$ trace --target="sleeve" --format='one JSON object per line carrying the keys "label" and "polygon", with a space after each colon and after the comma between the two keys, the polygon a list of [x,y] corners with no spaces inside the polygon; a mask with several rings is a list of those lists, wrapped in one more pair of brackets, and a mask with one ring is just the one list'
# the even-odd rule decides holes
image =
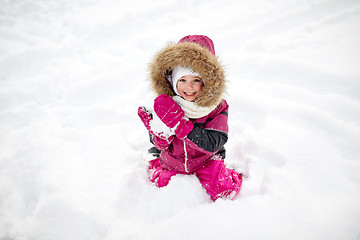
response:
{"label": "sleeve", "polygon": [[154,135],[150,134],[149,133],[150,141],[158,150],[164,150],[168,148],[173,140],[174,136],[171,136],[165,140],[158,137]]}
{"label": "sleeve", "polygon": [[191,141],[193,143],[199,148],[204,150],[208,152],[216,153],[219,149],[223,147],[223,145],[227,142],[228,138],[228,134],[227,133],[215,130],[207,129],[202,129],[196,126],[195,125],[193,131],[188,134],[187,139]]}
{"label": "sleeve", "polygon": [[218,108],[218,113],[214,116],[208,119],[203,129],[195,123],[192,131],[187,135],[186,140],[191,147],[196,148],[201,151],[205,151],[215,153],[220,149],[221,149],[228,139],[228,105],[224,99],[220,104]]}

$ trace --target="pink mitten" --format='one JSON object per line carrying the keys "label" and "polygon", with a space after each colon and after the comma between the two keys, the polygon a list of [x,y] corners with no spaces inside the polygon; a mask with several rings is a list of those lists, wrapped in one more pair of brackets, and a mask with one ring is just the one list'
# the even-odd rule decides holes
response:
{"label": "pink mitten", "polygon": [[140,106],[138,109],[138,114],[144,125],[149,132],[152,133],[150,125],[150,122],[152,119],[151,113],[147,111],[145,107]]}
{"label": "pink mitten", "polygon": [[157,115],[165,125],[171,128],[173,128],[184,116],[184,112],[178,104],[169,96],[165,94],[158,96],[154,101],[154,111],[155,111]]}
{"label": "pink mitten", "polygon": [[182,119],[175,130],[175,133],[177,137],[181,139],[188,135],[192,130],[194,126],[192,122],[188,120]]}
{"label": "pink mitten", "polygon": [[[157,145],[163,149],[167,148],[173,139],[173,136],[169,134],[171,132],[167,132],[168,127],[162,123],[161,124],[160,129],[154,121],[156,120],[160,122],[161,122],[155,115],[153,116],[151,112],[149,111],[144,107],[139,107],[138,110],[138,114],[144,125],[149,132],[151,134],[156,137],[157,142],[156,140]],[[163,130],[163,126],[167,129]],[[155,120],[153,117],[156,117]]]}

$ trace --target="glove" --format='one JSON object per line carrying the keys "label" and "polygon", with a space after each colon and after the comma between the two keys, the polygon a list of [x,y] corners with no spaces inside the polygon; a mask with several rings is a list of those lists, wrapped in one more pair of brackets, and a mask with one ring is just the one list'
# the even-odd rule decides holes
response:
{"label": "glove", "polygon": [[184,119],[183,118],[185,114],[181,107],[169,96],[164,94],[157,97],[154,101],[154,110],[156,114],[161,120],[164,124],[173,129],[176,136],[181,139],[188,135],[192,130],[194,126],[192,122]]}
{"label": "glove", "polygon": [[151,119],[152,121],[152,116],[151,112],[146,109],[145,107],[141,106],[138,109],[138,115],[143,123],[147,130],[154,135],[152,132],[150,124]]}
{"label": "glove", "polygon": [[154,101],[154,110],[157,115],[164,124],[170,128],[174,128],[180,121],[184,116],[184,112],[178,104],[169,96],[165,94],[158,96]]}
{"label": "glove", "polygon": [[160,145],[163,145],[164,142],[171,142],[172,138],[170,138],[170,137],[175,134],[163,123],[159,120],[157,116],[152,114],[151,111],[142,106],[138,108],[138,114],[144,125],[149,132],[151,134],[157,137],[159,140]]}
{"label": "glove", "polygon": [[176,136],[181,139],[182,139],[188,135],[192,130],[194,126],[192,122],[188,120],[182,119],[176,127],[175,131],[174,131]]}

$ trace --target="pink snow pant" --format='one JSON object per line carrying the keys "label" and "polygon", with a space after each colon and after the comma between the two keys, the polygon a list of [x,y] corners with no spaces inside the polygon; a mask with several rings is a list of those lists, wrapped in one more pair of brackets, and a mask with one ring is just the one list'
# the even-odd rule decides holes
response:
{"label": "pink snow pant", "polygon": [[[214,201],[219,198],[228,198],[233,199],[239,192],[241,188],[242,182],[242,174],[238,173],[234,170],[226,168],[223,159],[219,160],[214,160],[205,165],[205,166],[194,172],[202,185]],[[148,170],[150,175],[150,181],[154,183],[159,187],[164,187],[168,184],[172,176],[180,173],[178,172],[168,170],[161,167],[159,158],[149,161],[149,166]]]}

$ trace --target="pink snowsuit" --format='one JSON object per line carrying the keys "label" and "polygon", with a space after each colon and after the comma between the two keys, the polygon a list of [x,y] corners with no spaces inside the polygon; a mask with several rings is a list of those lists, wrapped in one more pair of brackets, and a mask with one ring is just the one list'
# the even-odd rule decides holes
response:
{"label": "pink snowsuit", "polygon": [[228,103],[223,99],[220,104],[207,116],[197,119],[192,119],[194,126],[193,130],[184,138],[180,139],[176,136],[168,143],[159,139],[155,135],[154,140],[154,144],[157,149],[162,150],[159,158],[149,162],[149,172],[151,172],[150,180],[156,183],[158,187],[165,187],[169,182],[171,177],[177,174],[195,174],[199,179],[201,183],[214,201],[220,197],[227,197],[231,198],[238,194],[240,190],[242,182],[242,175],[233,170],[226,168],[223,159],[217,153],[220,148],[227,142],[228,126],[227,122],[228,116]]}
{"label": "pink snowsuit", "polygon": [[[157,53],[149,66],[151,87],[160,99],[165,96],[174,98],[179,95],[176,85],[178,80],[177,71],[179,67],[190,68],[196,75],[201,77],[203,84],[201,91],[194,102],[199,107],[209,109],[210,113],[205,116],[201,113],[197,119],[182,119],[175,131],[175,135],[171,136],[167,141],[160,135],[154,134],[149,125],[150,117],[143,108],[138,114],[153,137],[154,146],[161,151],[160,157],[149,162],[150,180],[160,187],[166,186],[175,174],[195,174],[201,183],[214,201],[220,197],[227,197],[232,198],[239,193],[242,182],[242,175],[233,170],[226,168],[220,153],[228,138],[228,104],[222,97],[226,88],[225,72],[215,53],[214,45],[211,39],[203,35],[189,35],[184,37],[176,44],[172,43]],[[167,122],[162,118],[162,122],[172,129]],[[179,132],[179,128],[187,130]],[[172,113],[172,109],[165,109]]]}

